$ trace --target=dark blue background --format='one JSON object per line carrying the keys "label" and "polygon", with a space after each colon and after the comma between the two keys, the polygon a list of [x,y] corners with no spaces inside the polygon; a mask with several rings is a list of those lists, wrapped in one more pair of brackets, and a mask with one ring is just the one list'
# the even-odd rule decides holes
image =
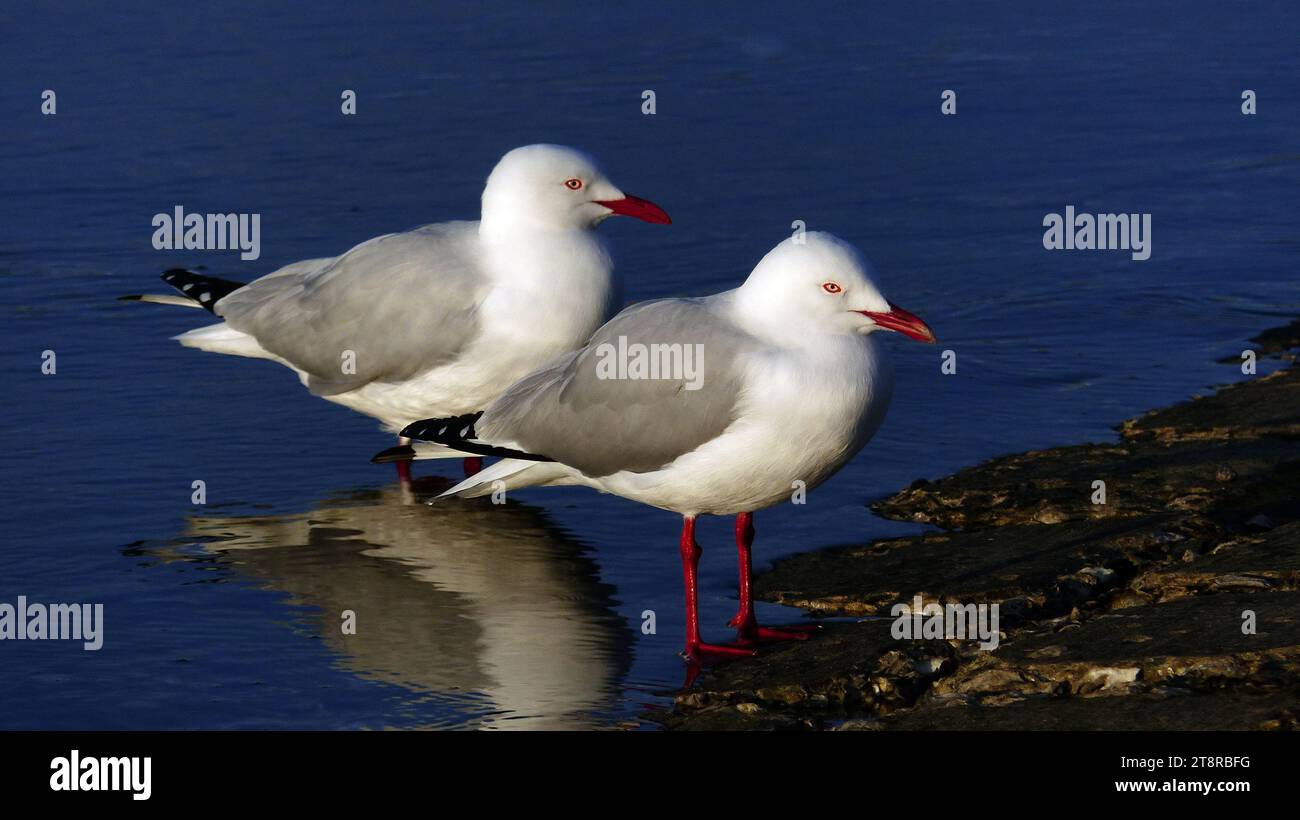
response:
{"label": "dark blue background", "polygon": [[[890,417],[872,445],[805,504],[759,514],[759,559],[916,529],[875,519],[864,504],[906,484],[1013,450],[1108,438],[1121,418],[1242,375],[1213,361],[1297,312],[1297,18],[1291,3],[1145,5],[1111,1],[1071,5],[783,4],[726,14],[693,4],[485,5],[320,2],[295,11],[258,4],[80,6],[0,9],[0,352],[4,386],[0,600],[93,601],[107,605],[106,648],[90,654],[69,643],[0,643],[0,728],[363,727],[430,725],[609,725],[635,714],[680,680],[681,602],[673,516],[579,489],[520,492],[519,527],[482,519],[467,538],[395,500],[391,473],[366,461],[389,442],[370,420],[309,397],[281,367],[184,350],[168,338],[204,321],[198,312],[114,302],[118,294],[160,289],[159,270],[184,263],[238,280],[424,222],[476,216],[481,183],[501,152],[526,142],[566,142],[593,152],[620,186],[664,205],[676,223],[668,229],[620,220],[607,223],[633,300],[732,288],[797,219],[855,241],[875,263],[889,298],[926,318],[942,340],[938,350],[887,339],[900,376]],[[192,211],[261,213],[263,257],[154,251],[150,218],[180,204]],[[1153,257],[1043,250],[1041,220],[1065,208],[1153,214]],[[717,636],[735,604],[729,521],[703,524],[705,633]],[[363,618],[352,644],[337,638],[336,614],[350,599],[393,610]],[[498,634],[554,643],[549,670]],[[259,547],[241,552],[195,537],[204,528]],[[540,558],[517,579],[511,549],[516,539]],[[940,91],[958,91],[958,116],[939,115]],[[939,350],[958,352],[958,375],[940,375]],[[341,90],[358,92],[358,116],[339,114]],[[1258,116],[1239,113],[1243,88],[1258,92]],[[207,481],[208,507],[190,505],[192,480]],[[57,91],[58,115],[40,115],[40,92]],[[58,375],[39,373],[43,349],[58,352]],[[642,90],[657,92],[658,114],[641,115]],[[658,634],[640,634],[642,611],[658,613]],[[511,614],[505,633],[492,632],[498,612]],[[421,539],[442,550],[412,558]],[[457,561],[488,560],[478,575]],[[771,606],[768,620],[797,616]]]}

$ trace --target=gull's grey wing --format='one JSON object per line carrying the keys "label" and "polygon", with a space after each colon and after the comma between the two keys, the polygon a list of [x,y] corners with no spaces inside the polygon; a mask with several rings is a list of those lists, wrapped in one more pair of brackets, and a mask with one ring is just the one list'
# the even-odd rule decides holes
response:
{"label": "gull's grey wing", "polygon": [[[720,296],[701,299],[672,299],[645,303],[628,308],[598,330],[585,347],[520,380],[490,405],[474,428],[480,441],[502,443],[567,464],[595,478],[624,470],[639,472],[655,471],[719,435],[734,421],[747,355],[758,349],[756,341],[719,315]],[[677,350],[659,348],[662,364],[677,358],[684,366],[673,378],[629,378],[632,371],[618,372],[620,349],[630,365],[638,345],[675,345]],[[693,362],[694,374],[684,367]],[[698,390],[688,388],[698,380]]]}
{"label": "gull's grey wing", "polygon": [[297,263],[255,281],[223,298],[215,310],[232,327],[253,336],[262,347],[307,373],[309,389],[322,396],[342,393],[376,381],[401,381],[451,360],[478,332],[477,308],[486,286],[473,259],[478,223],[456,222],[425,226],[409,232],[382,236],[364,243],[335,258]]}

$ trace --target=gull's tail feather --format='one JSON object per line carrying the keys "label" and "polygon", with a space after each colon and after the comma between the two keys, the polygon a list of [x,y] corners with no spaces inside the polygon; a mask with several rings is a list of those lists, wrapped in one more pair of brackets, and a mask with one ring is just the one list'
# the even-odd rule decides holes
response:
{"label": "gull's tail feather", "polygon": [[465,458],[467,453],[450,448],[444,445],[427,442],[415,442],[415,443],[390,447],[374,455],[371,460],[373,464],[394,462],[457,458]]}
{"label": "gull's tail feather", "polygon": [[173,337],[184,346],[217,353],[278,361],[290,366],[280,358],[261,347],[255,338],[231,327],[223,322],[194,329]]}
{"label": "gull's tail feather", "polygon": [[199,309],[203,307],[196,301],[187,297],[170,294],[133,294],[117,297],[123,301],[134,301],[178,306]]}
{"label": "gull's tail feather", "polygon": [[522,474],[535,468],[554,466],[531,460],[504,459],[465,479],[434,498],[430,503],[449,497],[474,498],[522,486],[535,484]]}

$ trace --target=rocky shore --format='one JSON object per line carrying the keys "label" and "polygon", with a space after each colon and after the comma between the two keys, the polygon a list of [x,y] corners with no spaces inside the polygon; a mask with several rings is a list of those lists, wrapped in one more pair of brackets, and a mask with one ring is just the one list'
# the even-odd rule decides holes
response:
{"label": "rocky shore", "polygon": [[[673,711],[652,717],[671,729],[1294,729],[1300,727],[1300,367],[1295,363],[1299,321],[1252,339],[1257,355],[1287,358],[1289,367],[1122,423],[1117,443],[1070,446],[1005,456],[934,482],[920,481],[872,507],[883,517],[934,525],[939,531],[791,557],[755,581],[757,595],[822,615],[861,618],[855,622],[829,622],[811,640],[767,648],[760,656],[709,670],[692,689],[678,693]],[[998,604],[1001,636],[996,649],[981,650],[974,639],[899,640],[891,636],[891,607],[918,597],[927,603]]]}

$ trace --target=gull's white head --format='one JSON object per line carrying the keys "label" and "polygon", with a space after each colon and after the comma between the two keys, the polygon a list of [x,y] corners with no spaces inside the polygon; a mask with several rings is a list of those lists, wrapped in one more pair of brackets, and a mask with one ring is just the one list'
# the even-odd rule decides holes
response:
{"label": "gull's white head", "polygon": [[546,144],[535,144],[514,149],[503,156],[489,176],[482,198],[482,219],[484,225],[507,229],[572,230],[592,228],[611,215],[632,216],[647,222],[667,224],[671,222],[666,212],[653,203],[625,193],[608,180],[591,157],[573,148]]}
{"label": "gull's white head", "polygon": [[754,316],[788,328],[795,333],[865,334],[880,330],[894,331],[923,342],[934,343],[936,339],[929,327],[918,317],[888,301],[876,286],[872,267],[851,245],[828,233],[808,232],[799,237],[787,239],[765,255],[738,291],[738,306],[744,315]]}

